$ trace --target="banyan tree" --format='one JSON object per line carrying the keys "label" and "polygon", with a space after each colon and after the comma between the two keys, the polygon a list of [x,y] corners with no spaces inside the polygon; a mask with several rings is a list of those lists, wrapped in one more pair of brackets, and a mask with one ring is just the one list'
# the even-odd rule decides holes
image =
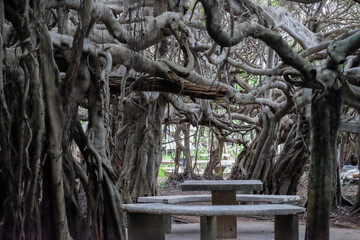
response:
{"label": "banyan tree", "polygon": [[[176,125],[178,135],[183,134],[188,141],[190,124],[200,133],[203,126],[211,128],[213,151],[206,175],[211,178],[211,171],[220,159],[222,146],[229,142],[242,146],[230,176],[234,179],[261,179],[264,183],[264,191],[273,194],[295,194],[299,178],[303,175],[306,164],[310,162],[307,224],[306,239],[329,239],[329,216],[337,185],[337,151],[343,149],[338,139],[341,122],[350,111],[357,116],[360,109],[359,83],[360,71],[359,1],[291,0],[272,1],[256,0],[131,0],[127,1],[73,0],[0,0],[0,239],[125,239],[125,226],[121,204],[136,201],[138,196],[158,195],[157,178],[161,162],[164,125]],[[189,141],[182,144],[179,137],[174,140],[186,156],[188,177],[194,178],[193,157],[189,152]],[[353,212],[359,211],[358,199]]]}

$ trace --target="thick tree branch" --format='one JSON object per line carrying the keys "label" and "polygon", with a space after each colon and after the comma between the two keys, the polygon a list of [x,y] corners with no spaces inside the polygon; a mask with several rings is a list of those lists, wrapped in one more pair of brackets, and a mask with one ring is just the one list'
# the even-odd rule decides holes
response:
{"label": "thick tree branch", "polygon": [[[138,32],[135,31],[129,35],[129,31],[126,29],[118,22],[113,13],[106,5],[100,2],[94,2],[92,5],[92,18],[100,21],[105,24],[111,35],[120,42],[127,45],[127,47],[137,50],[142,50],[159,42],[172,34],[172,29],[175,24],[182,32],[186,28],[185,24],[180,19],[179,14],[171,12],[166,12],[154,18],[148,20],[144,29],[144,31]],[[68,0],[58,1],[52,0],[47,2],[47,7],[50,8],[61,6],[65,6],[71,9],[79,11],[81,4],[81,0]]]}
{"label": "thick tree branch", "polygon": [[[103,45],[111,54],[113,58],[113,65],[121,64],[127,67],[132,68],[138,72],[147,73],[153,76],[160,76],[166,79],[175,80],[179,78],[169,71],[169,69],[158,62],[150,60],[149,58],[134,51],[118,45],[108,44]],[[226,97],[233,99],[236,103],[253,104],[262,104],[267,105],[273,108],[275,108],[279,105],[268,99],[260,98],[253,94],[245,94],[239,93],[239,91],[226,84],[221,82],[208,80],[199,74],[193,71],[191,71],[185,79],[194,84],[213,87],[221,89],[222,88],[226,89]],[[50,33],[54,44],[59,47],[66,45],[70,47],[72,42],[72,37],[54,33]],[[94,45],[89,42],[85,42],[83,51],[88,52],[92,49],[96,49],[96,45]]]}
{"label": "thick tree branch", "polygon": [[[226,94],[226,89],[222,87],[216,87],[196,85],[188,82],[189,81],[181,81],[180,79],[174,78],[172,83],[166,79],[156,78],[155,77],[141,78],[141,77],[137,79],[133,78],[128,78],[126,82],[126,87],[130,87],[133,91],[146,91],[153,92],[151,91],[160,92],[171,93],[188,96],[196,98],[207,99],[211,99],[215,100],[224,98]],[[122,79],[121,77],[110,77],[109,85],[112,93],[119,93]]]}
{"label": "thick tree branch", "polygon": [[243,40],[245,37],[250,36],[257,38],[263,41],[273,49],[275,50],[278,55],[282,58],[284,62],[298,70],[304,77],[305,81],[310,81],[314,79],[316,71],[312,65],[305,59],[300,56],[295,52],[292,49],[283,39],[279,34],[264,27],[254,22],[246,21],[241,23],[236,26],[233,35],[224,31],[221,22],[220,8],[216,0],[201,0],[205,10],[206,16],[206,24],[209,35],[220,45],[224,47],[234,46]]}
{"label": "thick tree branch", "polygon": [[305,4],[312,4],[317,3],[322,1],[324,0],[287,0],[285,1],[292,2],[293,2]]}
{"label": "thick tree branch", "polygon": [[355,33],[348,37],[344,39],[333,42],[327,49],[328,54],[329,56],[329,60],[327,64],[328,68],[333,68],[340,64],[344,63],[346,59],[346,57],[354,52],[358,49],[360,48],[360,30],[356,30]]}

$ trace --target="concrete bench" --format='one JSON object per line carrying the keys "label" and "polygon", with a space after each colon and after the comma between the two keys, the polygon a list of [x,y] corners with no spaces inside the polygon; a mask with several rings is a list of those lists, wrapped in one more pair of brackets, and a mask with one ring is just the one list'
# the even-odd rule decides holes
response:
{"label": "concrete bench", "polygon": [[175,164],[174,160],[162,160],[162,163],[160,163],[164,165]]}
{"label": "concrete bench", "polygon": [[168,231],[168,215],[177,215],[200,216],[200,230],[201,240],[216,240],[217,236],[217,231],[216,216],[275,216],[275,240],[298,240],[298,218],[297,214],[305,212],[305,208],[284,204],[243,205],[176,205],[160,203],[150,203],[146,204],[123,204],[122,208],[128,212],[128,240],[165,240],[165,235]]}
{"label": "concrete bench", "polygon": [[218,167],[219,165],[223,165],[232,166],[235,162],[235,160],[221,160],[219,164],[218,163]]}
{"label": "concrete bench", "polygon": [[[173,175],[174,171],[174,169],[172,170],[167,170],[163,173],[168,177],[171,177]],[[199,176],[199,177],[203,176],[204,171],[203,173],[203,171],[198,171],[196,168],[194,171],[195,176]],[[184,172],[184,170],[180,168],[179,169],[178,174],[183,174]]]}
{"label": "concrete bench", "polygon": [[[174,196],[162,196],[138,197],[138,203],[155,203],[176,204],[196,202],[212,202],[212,195],[176,195]],[[296,195],[267,195],[245,194],[236,194],[236,202],[265,202],[274,204],[277,203],[292,203],[300,201],[300,197]]]}
{"label": "concrete bench", "polygon": [[[174,171],[175,169],[175,167],[163,167],[162,170],[165,171]],[[179,167],[179,169],[180,169],[180,168]]]}

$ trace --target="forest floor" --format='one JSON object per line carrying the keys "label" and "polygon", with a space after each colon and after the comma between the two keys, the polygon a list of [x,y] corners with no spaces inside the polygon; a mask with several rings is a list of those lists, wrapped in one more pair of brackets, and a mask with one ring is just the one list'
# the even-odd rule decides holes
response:
{"label": "forest floor", "polygon": [[[338,228],[347,228],[360,230],[360,215],[359,213],[351,215],[349,214],[352,207],[346,206],[341,206],[332,209],[331,215],[330,219],[331,227]],[[181,184],[184,180],[181,176],[176,179],[172,179],[160,178],[159,183],[160,195],[178,195],[201,194],[210,194],[210,192],[183,192],[181,189]],[[345,183],[342,187],[343,196],[348,200],[354,203],[358,188],[358,181],[353,183]],[[296,204],[299,206],[304,206],[306,201],[307,193],[307,179],[305,173],[303,177],[302,177],[298,187],[298,191],[297,195],[299,195],[301,199],[299,203]],[[174,216],[173,219],[176,223],[195,223],[199,222],[199,218],[191,216]],[[247,217],[245,218],[238,218],[238,221],[250,221],[248,222],[257,221],[268,221],[274,219],[271,217]],[[305,225],[306,221],[306,214],[302,216],[299,216],[300,224]]]}

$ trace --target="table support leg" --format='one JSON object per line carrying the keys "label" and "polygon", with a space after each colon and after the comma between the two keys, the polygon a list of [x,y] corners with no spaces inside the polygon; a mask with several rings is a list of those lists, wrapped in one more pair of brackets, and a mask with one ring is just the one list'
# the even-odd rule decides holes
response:
{"label": "table support leg", "polygon": [[171,227],[172,215],[164,215],[165,227],[165,234],[170,234],[171,232]]}
{"label": "table support leg", "polygon": [[201,215],[200,220],[201,239],[202,240],[216,240],[217,236],[217,235],[216,216],[202,216]]}
{"label": "table support leg", "polygon": [[[217,237],[220,238],[236,238],[237,236],[237,229],[236,216],[218,216],[217,219]],[[212,204],[215,205],[236,205],[236,191],[212,191]]]}
{"label": "table support leg", "polygon": [[298,215],[276,215],[275,218],[275,240],[298,240],[299,234]]}
{"label": "table support leg", "polygon": [[168,215],[149,214],[141,213],[128,213],[128,240],[165,240],[166,224],[166,218],[168,218]]}

